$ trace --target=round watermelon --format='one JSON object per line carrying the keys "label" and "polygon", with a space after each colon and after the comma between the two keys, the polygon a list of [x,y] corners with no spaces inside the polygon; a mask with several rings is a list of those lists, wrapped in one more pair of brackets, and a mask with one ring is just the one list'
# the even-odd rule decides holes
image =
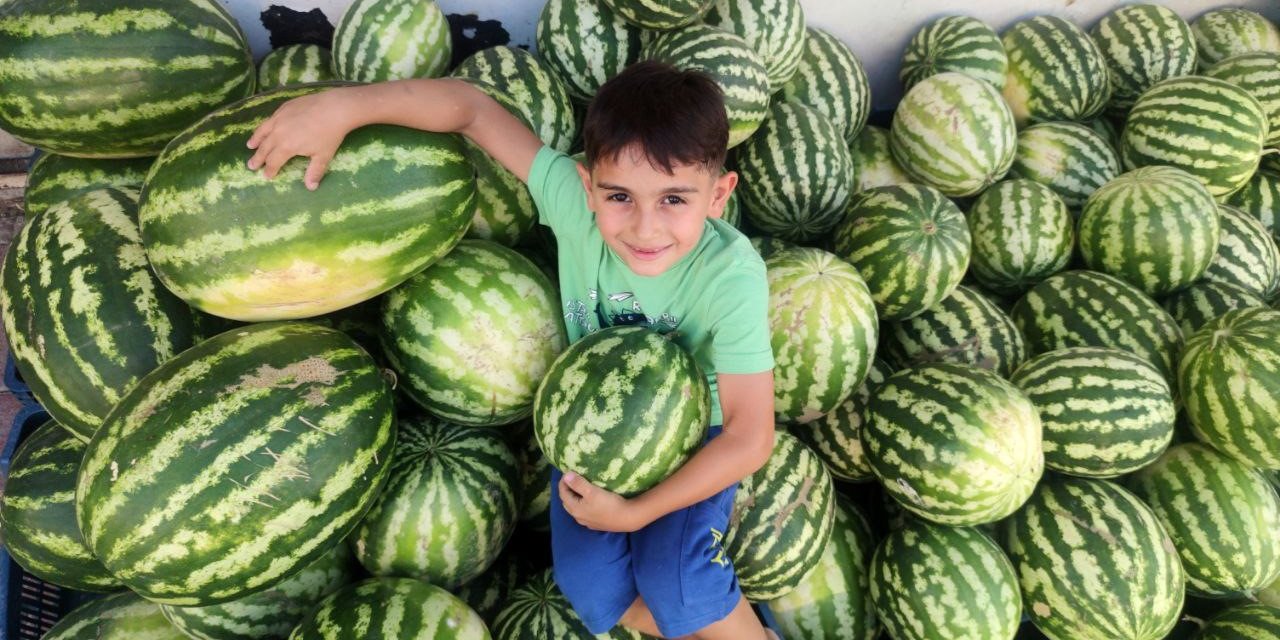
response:
{"label": "round watermelon", "polygon": [[1164,298],[1161,302],[1163,306],[1176,321],[1185,336],[1190,336],[1206,324],[1232,310],[1267,306],[1267,302],[1255,294],[1236,285],[1224,282],[1202,281]]}
{"label": "round watermelon", "polygon": [[508,597],[492,626],[494,640],[599,640],[639,640],[643,637],[637,632],[618,626],[599,636],[591,634],[557,586],[551,570],[547,570],[531,578]]}
{"label": "round watermelon", "polygon": [[1126,112],[1140,95],[1157,82],[1178,76],[1195,74],[1197,64],[1197,47],[1190,26],[1172,9],[1154,4],[1133,4],[1120,7],[1103,16],[1089,32],[1099,48],[1106,63],[1111,87],[1111,109],[1121,113]]}
{"label": "round watermelon", "polygon": [[1236,285],[1261,298],[1271,298],[1275,294],[1277,280],[1280,276],[1280,248],[1260,220],[1233,206],[1219,205],[1219,248],[1204,275],[1204,280]]}
{"label": "round watermelon", "polygon": [[703,20],[706,24],[740,36],[758,53],[765,67],[771,93],[776,93],[788,83],[796,72],[804,55],[807,36],[804,12],[800,0],[714,0]]}
{"label": "round watermelon", "polygon": [[331,594],[317,605],[289,636],[289,640],[402,640],[408,638],[431,638],[435,640],[489,640],[491,636],[480,616],[465,603],[440,587],[410,578],[372,578],[346,587]]}
{"label": "round watermelon", "polygon": [[154,158],[108,159],[79,158],[51,153],[44,153],[37,158],[30,168],[24,193],[24,211],[27,218],[32,218],[60,202],[87,192],[110,187],[140,189]]}
{"label": "round watermelon", "polygon": [[642,29],[631,24],[600,0],[548,0],[544,5],[536,26],[536,47],[539,55],[561,80],[574,100],[584,103],[589,102],[601,85],[639,58]]}
{"label": "round watermelon", "polygon": [[1055,192],[1069,209],[1078,211],[1093,193],[1122,172],[1118,154],[1108,139],[1083,124],[1068,122],[1046,122],[1023,128],[1018,135],[1017,149],[1010,175],[1031,180],[1047,186]]}
{"label": "round watermelon", "polygon": [[785,101],[794,101],[813,108],[828,119],[843,134],[845,141],[852,141],[862,130],[870,114],[871,108],[869,80],[861,63],[851,49],[837,37],[823,30],[808,27],[805,42],[805,50],[795,75],[781,88],[780,98]]}
{"label": "round watermelon", "polygon": [[1028,357],[1024,338],[1007,314],[994,303],[972,289],[960,284],[949,296],[919,315],[887,324],[884,328],[880,354],[895,369],[933,362],[947,362],[971,365],[990,370],[1006,379]]}
{"label": "round watermelon", "polygon": [[994,292],[1005,294],[1019,294],[1040,281],[1064,269],[1069,263],[1075,243],[1074,219],[1061,198],[1048,186],[1029,180],[1009,180],[998,183],[982,193],[971,206],[967,218],[972,240],[971,274],[976,281]]}
{"label": "round watermelon", "polygon": [[1000,89],[1004,86],[1008,63],[1008,58],[1000,38],[989,25],[973,17],[961,15],[952,15],[939,18],[921,28],[912,38],[903,53],[899,76],[905,90],[909,90],[924,79],[945,72],[958,72],[972,76]]}
{"label": "round watermelon", "polygon": [[866,125],[850,144],[850,157],[854,170],[854,180],[852,191],[855,195],[870,188],[911,183],[912,179],[898,163],[890,149],[890,140],[888,130],[872,125]]}
{"label": "round watermelon", "polygon": [[1280,637],[1280,608],[1260,603],[1254,603],[1235,606],[1209,620],[1197,636],[1197,640],[1235,640],[1271,638]]}
{"label": "round watermelon", "polygon": [[257,74],[257,90],[261,92],[292,85],[337,80],[332,68],[332,56],[329,48],[314,44],[292,44],[271,50],[259,63]]}
{"label": "round watermelon", "polygon": [[1224,7],[1204,12],[1190,25],[1198,47],[1201,65],[1206,67],[1236,55],[1255,52],[1280,52],[1280,28],[1258,12],[1234,7]]}
{"label": "round watermelon", "polygon": [[665,30],[677,28],[698,21],[711,5],[714,0],[601,0],[618,15],[631,24],[644,29]]}
{"label": "round watermelon", "polygon": [[332,51],[333,71],[343,80],[366,83],[403,79],[439,77],[446,73],[450,65],[453,47],[451,31],[446,16],[434,0],[355,0],[347,6],[334,30]]}
{"label": "round watermelon", "polygon": [[859,482],[873,479],[874,475],[867,459],[861,435],[862,427],[866,420],[866,409],[872,392],[881,384],[892,371],[882,360],[875,359],[863,383],[835,410],[818,420],[793,428],[792,433],[809,447],[821,460],[835,479]]}
{"label": "round watermelon", "polygon": [[1075,24],[1057,16],[1039,15],[1015,23],[1002,34],[1002,41],[1009,60],[1003,93],[1019,126],[1037,122],[1065,120],[1073,121],[1086,120],[1099,114],[1111,98],[1111,90],[1106,59],[1094,40]]}

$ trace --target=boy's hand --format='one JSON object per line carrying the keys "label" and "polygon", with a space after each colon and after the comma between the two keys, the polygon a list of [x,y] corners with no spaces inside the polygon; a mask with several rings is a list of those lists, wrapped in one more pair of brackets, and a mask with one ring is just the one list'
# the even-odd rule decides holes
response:
{"label": "boy's hand", "polygon": [[248,168],[256,171],[261,168],[268,179],[274,178],[285,163],[295,156],[308,156],[310,163],[305,173],[304,184],[310,190],[316,189],[328,165],[351,127],[349,123],[349,104],[341,88],[299,97],[283,103],[273,115],[259,125],[250,137],[247,147],[256,151],[248,161]]}
{"label": "boy's hand", "polygon": [[577,474],[570,472],[564,474],[558,486],[561,501],[565,509],[579,524],[593,530],[615,532],[634,532],[649,524],[651,519],[646,516],[635,502],[592,484]]}

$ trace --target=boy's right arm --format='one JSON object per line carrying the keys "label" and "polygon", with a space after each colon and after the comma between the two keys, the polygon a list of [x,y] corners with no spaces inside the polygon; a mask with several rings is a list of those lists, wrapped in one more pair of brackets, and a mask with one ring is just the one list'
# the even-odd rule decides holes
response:
{"label": "boy's right arm", "polygon": [[299,155],[311,158],[304,179],[307,188],[315,189],[342,141],[351,130],[370,124],[392,124],[429,131],[461,133],[526,183],[534,158],[543,144],[525,124],[487,95],[464,81],[453,79],[414,79],[338,88],[293,99],[280,106],[274,114],[258,126],[248,141],[248,147],[256,151],[247,163],[251,170],[263,169],[265,177],[272,178],[288,160]]}

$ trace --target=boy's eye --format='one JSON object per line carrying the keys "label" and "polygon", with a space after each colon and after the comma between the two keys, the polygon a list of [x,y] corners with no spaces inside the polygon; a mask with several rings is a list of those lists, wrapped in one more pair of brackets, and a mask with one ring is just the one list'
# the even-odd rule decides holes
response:
{"label": "boy's eye", "polygon": [[673,205],[683,204],[685,200],[681,197],[676,195],[669,195],[663,199],[664,204]]}
{"label": "boy's eye", "polygon": [[628,202],[629,198],[627,194],[623,193],[612,193],[607,196],[607,201],[620,202]]}

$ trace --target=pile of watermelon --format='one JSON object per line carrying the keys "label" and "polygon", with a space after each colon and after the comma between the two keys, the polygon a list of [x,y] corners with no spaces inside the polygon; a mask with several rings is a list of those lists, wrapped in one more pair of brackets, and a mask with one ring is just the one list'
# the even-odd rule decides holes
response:
{"label": "pile of watermelon", "polygon": [[71,589],[108,594],[66,616],[46,638],[590,638],[553,580],[547,537],[551,463],[627,496],[647,490],[680,466],[705,438],[713,388],[686,351],[647,328],[609,327],[569,346],[556,282],[557,256],[525,186],[480,149],[458,136],[371,125],[349,134],[317,191],[304,189],[299,158],[271,182],[246,168],[248,134],[283,101],[337,84],[451,75],[484,90],[557,150],[579,152],[582,110],[603,82],[633,62],[650,58],[706,72],[725,90],[733,169],[742,177],[732,221],[752,238],[768,269],[778,431],[771,460],[740,484],[725,544],[748,600],[766,602],[788,640],[1280,638],[1280,309],[1280,60],[1280,27],[1251,11],[1223,7],[1187,20],[1158,4],[1124,5],[1086,29],[1056,16],[1032,16],[998,32],[975,18],[948,15],[922,27],[902,54],[903,100],[875,127],[866,72],[845,43],[806,22],[798,0],[548,0],[537,26],[537,53],[505,46],[481,50],[453,67],[448,22],[432,0],[355,0],[338,24],[331,48],[300,44],[272,51],[256,69],[236,21],[210,0],[10,0],[0,3],[0,127],[44,150],[29,176],[26,225],[5,256],[0,285],[3,321],[19,371],[52,417],[17,447],[0,505],[0,533],[11,556],[32,575]]}

